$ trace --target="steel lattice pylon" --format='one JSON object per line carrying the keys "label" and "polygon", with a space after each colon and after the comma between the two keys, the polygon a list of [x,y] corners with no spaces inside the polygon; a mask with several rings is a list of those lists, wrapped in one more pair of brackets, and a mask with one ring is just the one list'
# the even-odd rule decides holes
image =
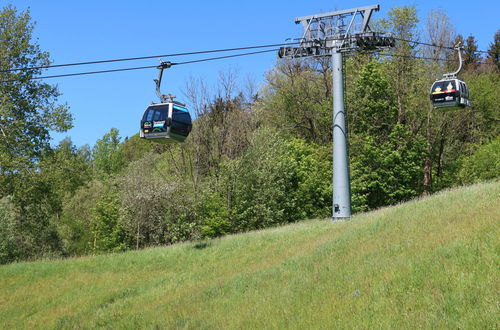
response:
{"label": "steel lattice pylon", "polygon": [[333,86],[333,190],[332,207],[334,220],[341,220],[351,217],[351,197],[349,172],[348,139],[346,120],[346,112],[344,105],[343,53],[364,50],[377,50],[394,46],[396,39],[372,31],[369,24],[373,12],[380,9],[379,5],[368,6],[301,17],[295,19],[295,24],[302,24],[304,28],[304,34],[299,40],[299,47],[281,47],[277,56],[291,58],[325,56],[332,56]]}

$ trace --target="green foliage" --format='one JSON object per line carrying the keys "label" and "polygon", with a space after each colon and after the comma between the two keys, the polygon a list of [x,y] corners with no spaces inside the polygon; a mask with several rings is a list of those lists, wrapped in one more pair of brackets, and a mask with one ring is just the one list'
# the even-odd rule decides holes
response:
{"label": "green foliage", "polygon": [[89,180],[91,175],[90,168],[83,150],[76,150],[69,140],[63,140],[58,148],[44,153],[37,171],[20,171],[15,178],[16,189],[11,196],[11,201],[19,211],[16,216],[9,219],[15,223],[18,246],[16,248],[20,258],[30,258],[51,255],[58,255],[62,253],[61,242],[57,229],[63,209],[64,196],[73,194],[78,188]]}
{"label": "green foliage", "polygon": [[67,194],[72,194],[81,186],[91,180],[92,174],[90,164],[90,153],[85,147],[78,149],[72,144],[71,139],[67,138],[60,142],[57,148],[46,153],[40,162],[39,166],[40,170],[40,174],[46,182],[50,183],[53,194],[53,198],[57,204],[55,212],[60,213],[63,199]]}
{"label": "green foliage", "polygon": [[62,242],[63,250],[67,255],[84,255],[92,252],[93,242],[94,237],[92,231],[92,221],[96,218],[95,211],[95,206],[99,200],[110,194],[110,183],[94,180],[81,187],[72,195],[66,195],[64,200],[62,213],[57,223],[57,230]]}
{"label": "green foliage", "polygon": [[12,201],[15,205],[18,211],[18,215],[14,218],[17,238],[18,243],[17,248],[20,258],[27,259],[40,257],[59,256],[61,253],[61,243],[57,233],[55,220],[61,207],[61,202],[55,192],[55,186],[43,172],[36,172],[27,171],[18,173],[15,183],[17,188],[12,195]]}
{"label": "green foliage", "polygon": [[[194,127],[187,144],[190,149],[185,151],[193,153],[196,169],[201,175],[217,178],[221,163],[224,158],[234,159],[241,156],[245,151],[249,143],[248,138],[251,133],[255,128],[254,114],[248,110],[245,99],[241,93],[234,97],[231,96],[231,91],[229,87],[224,97],[219,94],[205,104],[202,109],[198,109],[199,117],[194,123]],[[228,83],[221,82],[223,85]]]}
{"label": "green foliage", "polygon": [[[31,77],[41,75],[42,69],[15,71],[9,70],[18,67],[38,67],[50,64],[49,54],[43,51],[32,37],[34,25],[31,21],[29,12],[19,12],[10,5],[0,10],[0,78],[2,82],[0,89],[0,198],[8,198],[8,212],[4,213],[3,234],[8,233],[5,242],[11,249],[6,260],[23,259],[61,254],[61,248],[54,221],[60,211],[62,195],[66,189],[70,189],[71,183],[85,175],[63,179],[62,169],[79,171],[71,161],[61,163],[61,169],[56,169],[49,159],[54,156],[50,147],[50,131],[63,132],[72,127],[72,118],[66,105],[56,104],[59,95],[58,88]],[[63,159],[58,149],[56,158]]]}
{"label": "green foliage", "polygon": [[27,168],[33,169],[33,161],[39,160],[43,152],[49,148],[49,130],[62,132],[72,127],[72,118],[66,105],[57,105],[57,99],[59,95],[57,88],[41,81],[30,78],[41,74],[41,69],[14,71],[8,70],[19,67],[38,67],[50,64],[48,53],[42,51],[37,43],[32,39],[33,27],[29,12],[18,13],[14,7],[8,6],[0,10],[0,79],[2,83],[0,87],[0,157],[0,173],[1,179],[0,196],[4,196],[12,193],[16,186],[12,181],[18,172]]}
{"label": "green foliage", "polygon": [[382,64],[372,59],[361,70],[354,84],[351,98],[353,100],[349,104],[349,123],[350,131],[354,134],[362,134],[369,135],[378,139],[383,140],[389,135],[392,127],[397,122],[397,111],[394,91],[392,89],[388,79],[381,70]]}
{"label": "green foliage", "polygon": [[153,150],[157,147],[161,147],[161,145],[139,137],[139,134],[135,134],[135,135],[131,137],[124,140],[120,145],[120,152],[122,155],[123,159],[127,164],[131,162],[136,161],[144,157],[149,151]]}
{"label": "green foliage", "polygon": [[463,66],[465,71],[473,72],[478,69],[478,63],[481,57],[479,53],[477,52],[478,48],[477,43],[473,35],[469,35],[465,42],[464,48],[463,61]]}
{"label": "green foliage", "polygon": [[497,72],[500,72],[500,30],[497,30],[497,31],[494,36],[494,40],[490,45],[488,51],[488,58],[491,63],[496,66]]}
{"label": "green foliage", "polygon": [[417,9],[413,6],[404,6],[400,7],[392,7],[388,14],[388,19],[384,20],[381,20],[382,24],[383,24],[390,29],[399,37],[408,40],[413,40],[416,36],[416,28],[419,21],[417,14]]}
{"label": "green foliage", "polygon": [[[8,71],[15,66],[37,66],[49,64],[48,56],[31,39],[33,28],[28,12],[20,14],[10,6],[0,11],[0,78],[7,81],[0,89],[0,263],[50,256],[82,255],[161,245],[203,238],[213,238],[244,231],[260,229],[314,217],[331,216],[332,176],[332,74],[328,58],[280,60],[268,74],[266,83],[259,92],[236,92],[233,74],[221,75],[218,92],[210,98],[202,82],[198,89],[188,84],[188,95],[196,115],[192,133],[183,144],[158,144],[133,136],[122,141],[115,127],[99,139],[91,150],[87,146],[77,149],[68,138],[54,148],[49,146],[49,130],[63,131],[72,125],[67,106],[57,104],[58,89],[30,78],[41,70]],[[475,66],[475,40],[472,35],[467,41],[470,66],[464,78],[471,91],[473,107],[453,112],[434,111],[428,99],[429,86],[439,73],[457,69],[453,61],[431,63],[414,59],[418,49],[414,44],[401,42],[387,52],[395,56],[359,54],[345,59],[346,105],[350,144],[350,169],[353,211],[360,212],[392,204],[459,184],[498,178],[500,75],[496,69]],[[387,18],[377,22],[380,28],[402,39],[419,39],[417,10],[413,6],[391,8]],[[448,44],[454,27],[438,22],[448,22],[444,13],[434,13],[430,23],[438,27],[428,34],[433,43]],[[425,50],[434,58],[453,58],[457,55]],[[489,62],[495,61],[495,46],[491,45]]]}
{"label": "green foliage", "polygon": [[166,196],[168,203],[163,211],[163,218],[164,223],[163,227],[163,239],[166,244],[171,244],[191,240],[196,240],[201,238],[200,219],[196,212],[196,198],[197,200],[196,192],[188,185],[183,185],[179,184]]}
{"label": "green foliage", "polygon": [[229,218],[229,213],[226,202],[221,196],[213,192],[205,192],[200,202],[200,207],[198,213],[201,218],[201,236],[208,238],[212,238],[222,236],[230,233],[231,228]]}
{"label": "green foliage", "polygon": [[[416,55],[415,45],[404,42],[398,42],[395,47],[388,51],[396,56],[390,58],[385,66],[385,70],[396,96],[397,116],[397,122],[401,124],[411,123],[415,116],[414,112],[419,109],[415,107],[415,103],[423,98],[419,95],[415,100],[415,95],[420,74],[418,67],[418,62],[411,58]],[[391,32],[395,37],[407,40],[413,40],[418,39],[417,23],[419,22],[415,6],[405,6],[403,7],[394,7],[389,11],[387,19],[380,20],[380,24],[384,27],[387,32]]]}
{"label": "green foliage", "polygon": [[123,176],[118,179],[124,219],[124,224],[129,235],[134,238],[136,248],[144,246],[173,243],[198,237],[198,226],[196,222],[196,206],[193,186],[189,184],[188,178],[190,165],[184,158],[185,154],[180,146],[170,146],[167,153],[161,154],[147,153],[142,160],[130,163]]}
{"label": "green foliage", "polygon": [[164,225],[162,220],[166,199],[172,187],[171,180],[173,179],[167,175],[163,177],[159,174],[158,167],[161,160],[161,156],[150,152],[141,159],[137,161],[130,163],[122,176],[117,177],[117,181],[123,215],[123,220],[124,226],[129,236],[134,238],[135,247],[146,246],[154,242],[158,244],[164,243],[163,233],[164,231]]}
{"label": "green foliage", "polygon": [[479,75],[467,75],[466,78],[467,84],[470,90],[474,120],[475,121],[473,129],[480,139],[487,141],[500,135],[500,73],[484,73]]}
{"label": "green foliage", "polygon": [[314,63],[295,61],[282,61],[267,75],[268,85],[264,91],[264,97],[257,105],[257,111],[263,124],[269,127],[278,128],[282,133],[289,136],[302,138],[315,143],[323,143],[331,140],[331,128],[333,100],[331,94],[331,73],[327,70],[319,70],[313,69]]}
{"label": "green foliage", "polygon": [[388,140],[382,143],[378,142],[371,136],[353,136],[351,144],[351,155],[352,153],[351,171],[353,206],[354,212],[363,211],[403,201],[419,195],[421,191],[422,165],[426,148],[425,142],[421,137],[413,136],[403,125],[395,125],[388,137]]}
{"label": "green foliage", "polygon": [[92,253],[100,252],[121,251],[128,249],[127,242],[128,241],[127,235],[120,221],[120,201],[116,193],[109,193],[100,199],[99,199],[93,209],[93,219],[91,220],[92,246]]}
{"label": "green foliage", "polygon": [[125,164],[122,153],[120,151],[120,141],[119,132],[116,128],[112,128],[109,133],[106,133],[102,138],[97,140],[92,152],[94,171],[97,178],[105,178],[118,173],[122,170]]}
{"label": "green foliage", "polygon": [[500,137],[497,138],[488,143],[481,146],[469,157],[465,158],[462,162],[462,167],[459,173],[459,176],[463,184],[468,184],[482,181],[486,181],[500,178]]}
{"label": "green foliage", "polygon": [[293,211],[296,207],[297,201],[291,193],[297,186],[297,179],[290,164],[286,160],[286,142],[271,131],[265,130],[259,130],[252,137],[247,153],[240,159],[236,160],[234,165],[230,167],[231,171],[228,176],[227,185],[227,190],[232,192],[230,197],[231,201],[230,215],[233,228],[237,231],[243,231],[262,228],[296,220],[297,216]]}
{"label": "green foliage", "polygon": [[0,199],[0,264],[16,261],[20,257],[21,257],[18,244],[19,238],[22,233],[17,226],[19,224],[16,220],[19,216],[18,211],[12,200],[12,196],[7,196]]}
{"label": "green foliage", "polygon": [[225,164],[224,182],[222,190],[226,195],[233,231],[242,231],[260,228],[291,222],[311,216],[325,216],[331,212],[330,202],[331,186],[331,162],[324,148],[316,148],[302,140],[296,139],[288,142],[274,132],[266,129],[260,129],[252,136],[249,148],[242,158]]}
{"label": "green foliage", "polygon": [[411,134],[408,127],[402,124],[397,124],[398,114],[396,96],[389,82],[389,76],[381,69],[385,64],[372,60],[362,67],[354,83],[354,92],[351,92],[350,113],[350,143],[352,206],[354,212],[364,211],[408,199],[417,195],[421,192],[420,185],[425,147],[425,141],[418,135]]}
{"label": "green foliage", "polygon": [[317,218],[326,218],[332,214],[331,196],[332,192],[332,162],[330,146],[323,146],[310,143],[300,139],[293,139],[287,143],[287,154],[286,161],[292,166],[297,178],[297,188],[293,192],[294,198],[298,201],[296,211],[298,219]]}

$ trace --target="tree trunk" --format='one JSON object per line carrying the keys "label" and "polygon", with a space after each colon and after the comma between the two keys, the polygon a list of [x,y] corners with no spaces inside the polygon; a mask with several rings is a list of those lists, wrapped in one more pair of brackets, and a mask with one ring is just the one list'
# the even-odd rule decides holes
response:
{"label": "tree trunk", "polygon": [[137,223],[137,228],[136,243],[136,250],[140,249],[139,248],[139,241],[140,229],[140,225],[141,224]]}
{"label": "tree trunk", "polygon": [[437,181],[438,187],[441,187],[442,180],[443,174],[444,153],[445,148],[445,144],[446,140],[445,138],[441,138],[440,141],[439,152],[438,156],[437,173],[436,172],[437,177]]}
{"label": "tree trunk", "polygon": [[432,151],[433,149],[431,139],[431,132],[432,110],[432,106],[429,106],[427,122],[427,128],[426,137],[428,146],[427,149],[427,153],[425,159],[424,167],[423,188],[423,195],[430,195],[432,188]]}
{"label": "tree trunk", "polygon": [[424,172],[423,187],[423,195],[430,195],[430,194],[432,187],[432,159],[430,155],[432,149],[429,145],[428,152],[428,153],[425,158]]}

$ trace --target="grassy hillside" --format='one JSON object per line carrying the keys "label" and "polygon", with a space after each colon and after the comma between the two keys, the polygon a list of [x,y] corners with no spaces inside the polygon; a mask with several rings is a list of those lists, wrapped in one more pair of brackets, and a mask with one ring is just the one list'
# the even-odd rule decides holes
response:
{"label": "grassy hillside", "polygon": [[307,221],[279,228],[255,232],[199,243],[192,243],[121,254],[56,261],[12,264],[0,267],[0,328],[83,328],[96,327],[119,328],[155,327],[164,328],[351,328],[498,328],[500,324],[499,239],[500,235],[500,183],[496,182],[445,192],[432,197],[357,216],[345,223],[334,223],[323,220]]}

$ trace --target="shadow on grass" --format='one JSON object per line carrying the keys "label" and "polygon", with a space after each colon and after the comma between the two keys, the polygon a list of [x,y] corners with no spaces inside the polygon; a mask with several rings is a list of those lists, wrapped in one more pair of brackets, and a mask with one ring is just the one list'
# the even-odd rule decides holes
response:
{"label": "shadow on grass", "polygon": [[201,241],[203,242],[198,242],[193,245],[193,248],[199,250],[200,250],[213,246],[213,243],[210,241]]}

